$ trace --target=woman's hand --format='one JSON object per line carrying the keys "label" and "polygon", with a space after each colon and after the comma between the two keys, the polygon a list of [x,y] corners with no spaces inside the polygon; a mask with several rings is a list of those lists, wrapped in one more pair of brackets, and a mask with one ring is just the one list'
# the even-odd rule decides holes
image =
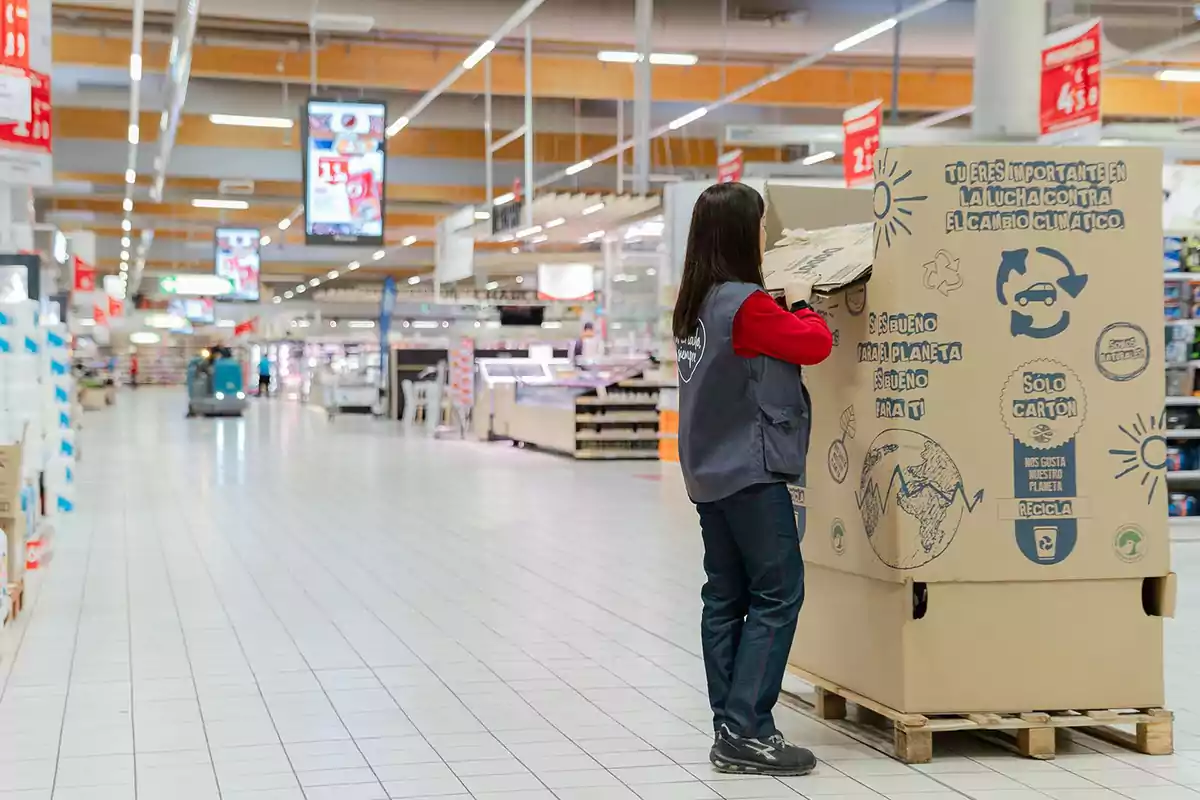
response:
{"label": "woman's hand", "polygon": [[789,309],[793,308],[796,304],[802,302],[807,303],[811,301],[815,279],[810,276],[795,277],[785,285],[785,299]]}

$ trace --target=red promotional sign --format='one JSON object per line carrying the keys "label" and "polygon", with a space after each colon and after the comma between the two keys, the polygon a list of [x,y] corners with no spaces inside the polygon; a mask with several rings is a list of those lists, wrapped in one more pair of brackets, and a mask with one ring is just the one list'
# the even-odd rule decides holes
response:
{"label": "red promotional sign", "polygon": [[122,301],[112,297],[108,297],[108,314],[109,318],[115,318],[123,315],[124,305]]}
{"label": "red promotional sign", "polygon": [[52,129],[51,120],[50,79],[48,75],[29,70],[24,70],[29,76],[31,84],[31,113],[29,122],[0,122],[0,143],[16,149],[35,151],[49,154],[51,150]]}
{"label": "red promotional sign", "polygon": [[108,324],[107,310],[98,304],[93,306],[93,318],[96,326],[107,326]]}
{"label": "red promotional sign", "polygon": [[1042,141],[1075,137],[1080,133],[1079,129],[1094,125],[1098,135],[1100,120],[1101,47],[1102,27],[1100,19],[1095,19],[1048,36],[1042,52],[1040,94],[1040,130]]}
{"label": "red promotional sign", "polygon": [[258,317],[253,317],[245,321],[236,325],[233,330],[233,336],[236,337],[256,332],[258,323]]}
{"label": "red promotional sign", "polygon": [[6,65],[28,69],[30,65],[29,52],[29,11],[28,0],[0,0],[0,38],[2,38],[2,50],[0,50],[0,62]]}
{"label": "red promotional sign", "polygon": [[874,177],[874,156],[879,146],[882,123],[882,100],[876,100],[847,110],[843,116],[844,153],[843,158],[845,181],[848,188],[873,181]]}
{"label": "red promotional sign", "polygon": [[744,173],[744,155],[742,150],[737,149],[724,153],[719,157],[717,165],[717,183],[739,182],[742,178]]}
{"label": "red promotional sign", "polygon": [[95,267],[91,266],[77,256],[73,256],[74,285],[74,290],[78,292],[91,292],[96,290],[96,272]]}

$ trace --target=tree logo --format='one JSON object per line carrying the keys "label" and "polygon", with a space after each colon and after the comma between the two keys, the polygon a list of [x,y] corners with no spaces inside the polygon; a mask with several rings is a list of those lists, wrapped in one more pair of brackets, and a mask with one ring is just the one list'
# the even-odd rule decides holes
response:
{"label": "tree logo", "polygon": [[1143,530],[1136,525],[1128,524],[1119,528],[1114,537],[1114,551],[1119,559],[1128,563],[1134,563],[1142,560],[1147,554],[1149,547],[1147,538]]}
{"label": "tree logo", "polygon": [[831,526],[831,542],[834,553],[839,556],[844,555],[846,546],[845,542],[846,534],[844,523],[841,519],[835,518]]}

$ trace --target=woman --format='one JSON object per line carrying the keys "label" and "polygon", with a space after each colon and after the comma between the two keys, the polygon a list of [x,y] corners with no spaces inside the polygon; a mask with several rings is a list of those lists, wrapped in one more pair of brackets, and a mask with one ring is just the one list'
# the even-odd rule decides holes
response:
{"label": "woman", "polygon": [[803,598],[803,565],[799,548],[800,535],[786,483],[803,481],[810,421],[809,404],[798,366],[818,364],[832,352],[832,334],[822,318],[809,307],[812,283],[798,281],[784,288],[789,310],[784,310],[763,290],[762,255],[765,246],[764,203],[759,193],[740,183],[710,186],[699,198],[694,209],[673,327],[679,356],[680,388],[680,458],[687,490],[699,513],[705,550],[706,583],[703,589],[702,644],[716,735],[710,757],[717,770],[729,772],[803,776],[816,766],[812,753],[787,742],[774,725],[772,710],[778,697]]}

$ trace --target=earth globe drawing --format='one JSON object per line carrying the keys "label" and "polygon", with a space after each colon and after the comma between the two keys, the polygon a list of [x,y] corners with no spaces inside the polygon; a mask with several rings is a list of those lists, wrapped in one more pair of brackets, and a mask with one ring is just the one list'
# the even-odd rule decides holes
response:
{"label": "earth globe drawing", "polygon": [[973,511],[983,499],[982,490],[969,498],[958,466],[941,445],[923,434],[906,429],[889,429],[879,434],[869,446],[862,470],[856,499],[870,544],[879,559],[891,568],[906,570],[921,567],[944,553],[954,539],[964,515]]}

